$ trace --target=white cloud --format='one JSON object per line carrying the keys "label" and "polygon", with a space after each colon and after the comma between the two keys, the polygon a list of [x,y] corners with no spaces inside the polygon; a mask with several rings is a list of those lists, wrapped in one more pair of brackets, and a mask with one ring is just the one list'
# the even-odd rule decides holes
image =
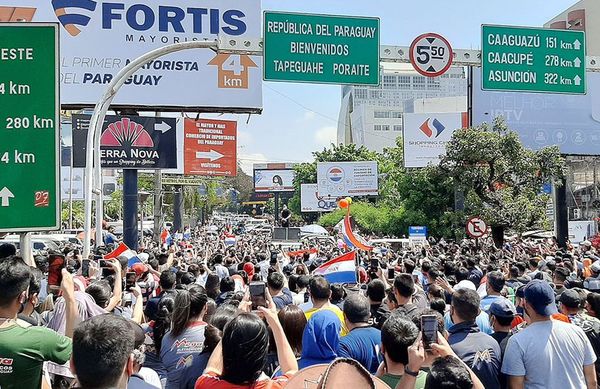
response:
{"label": "white cloud", "polygon": [[313,120],[316,116],[315,112],[309,111],[305,111],[304,116],[304,120],[308,121]]}
{"label": "white cloud", "polygon": [[264,154],[260,153],[254,153],[250,154],[240,154],[238,157],[243,172],[249,175],[253,175],[253,165],[261,163],[267,163],[268,159]]}
{"label": "white cloud", "polygon": [[326,147],[330,147],[331,143],[336,144],[337,142],[337,128],[332,126],[328,126],[320,128],[316,132],[314,138],[316,143],[319,148]]}

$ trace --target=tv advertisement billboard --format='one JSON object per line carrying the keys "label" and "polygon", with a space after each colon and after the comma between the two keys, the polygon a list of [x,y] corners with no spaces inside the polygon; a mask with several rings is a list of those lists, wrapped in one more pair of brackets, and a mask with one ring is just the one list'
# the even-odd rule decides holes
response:
{"label": "tv advertisement billboard", "polygon": [[404,148],[404,163],[406,168],[420,168],[429,165],[435,165],[439,164],[441,157],[445,155],[447,143],[450,141],[455,130],[461,128],[468,126],[468,116],[464,113],[408,113],[404,115],[404,132],[403,136]]}
{"label": "tv advertisement billboard", "polygon": [[301,212],[329,212],[337,209],[337,198],[333,197],[327,197],[319,196],[318,191],[318,184],[301,184]]}
{"label": "tv advertisement billboard", "polygon": [[293,183],[295,176],[295,171],[292,169],[263,169],[254,167],[254,184],[255,192],[294,192],[294,187]]}
{"label": "tv advertisement billboard", "polygon": [[318,192],[320,196],[334,197],[355,196],[371,196],[378,195],[378,167],[376,161],[363,161],[359,162],[326,162],[317,164],[317,176]]}
{"label": "tv advertisement billboard", "polygon": [[[54,0],[0,0],[0,22],[12,22],[23,21],[60,23],[60,67],[61,102],[64,109],[95,105],[113,78],[129,63],[141,55],[166,45],[197,40],[214,40],[218,38],[259,38],[261,34],[261,4],[259,0],[236,1],[232,0],[159,0],[146,2],[135,0]],[[149,62],[128,79],[112,104],[113,108],[126,107],[137,107],[149,110],[192,110],[222,108],[238,112],[259,112],[262,108],[262,58],[256,56],[216,54],[211,49],[196,49],[171,54]]]}
{"label": "tv advertisement billboard", "polygon": [[473,84],[473,124],[477,125],[485,122],[492,123],[495,117],[502,116],[510,129],[516,131],[524,145],[530,149],[537,150],[547,146],[557,145],[563,154],[576,155],[600,155],[600,73],[587,72],[588,87],[586,95],[549,94],[512,92],[498,92],[482,91],[480,69],[474,67]]}

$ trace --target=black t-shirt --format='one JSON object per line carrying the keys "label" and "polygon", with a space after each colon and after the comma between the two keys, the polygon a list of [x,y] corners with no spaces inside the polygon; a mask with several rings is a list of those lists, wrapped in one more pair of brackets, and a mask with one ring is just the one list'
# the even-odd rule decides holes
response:
{"label": "black t-shirt", "polygon": [[390,311],[386,305],[382,303],[372,304],[370,307],[371,316],[369,320],[369,324],[377,329],[381,329],[382,325],[389,315]]}

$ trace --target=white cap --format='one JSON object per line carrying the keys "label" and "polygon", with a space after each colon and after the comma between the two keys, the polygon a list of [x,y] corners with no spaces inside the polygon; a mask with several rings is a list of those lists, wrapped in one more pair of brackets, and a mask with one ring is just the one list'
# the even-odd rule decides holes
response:
{"label": "white cap", "polygon": [[463,280],[461,281],[452,288],[456,291],[457,291],[461,289],[469,289],[474,291],[478,290],[477,289],[473,282],[472,282],[468,280]]}

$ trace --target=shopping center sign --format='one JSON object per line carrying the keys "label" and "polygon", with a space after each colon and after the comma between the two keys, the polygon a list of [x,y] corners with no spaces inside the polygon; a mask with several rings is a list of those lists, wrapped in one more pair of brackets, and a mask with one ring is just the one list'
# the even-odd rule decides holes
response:
{"label": "shopping center sign", "polygon": [[579,31],[485,25],[482,28],[482,88],[486,90],[517,91],[580,94],[586,94],[586,47],[585,32]]}
{"label": "shopping center sign", "polygon": [[21,232],[58,229],[60,224],[60,195],[59,176],[60,168],[58,68],[58,45],[59,33],[57,24],[0,23],[0,231]]}
{"label": "shopping center sign", "polygon": [[380,33],[380,22],[378,18],[321,15],[273,12],[264,12],[264,79],[268,81],[280,81],[364,85],[378,85],[380,80],[379,55]]}

